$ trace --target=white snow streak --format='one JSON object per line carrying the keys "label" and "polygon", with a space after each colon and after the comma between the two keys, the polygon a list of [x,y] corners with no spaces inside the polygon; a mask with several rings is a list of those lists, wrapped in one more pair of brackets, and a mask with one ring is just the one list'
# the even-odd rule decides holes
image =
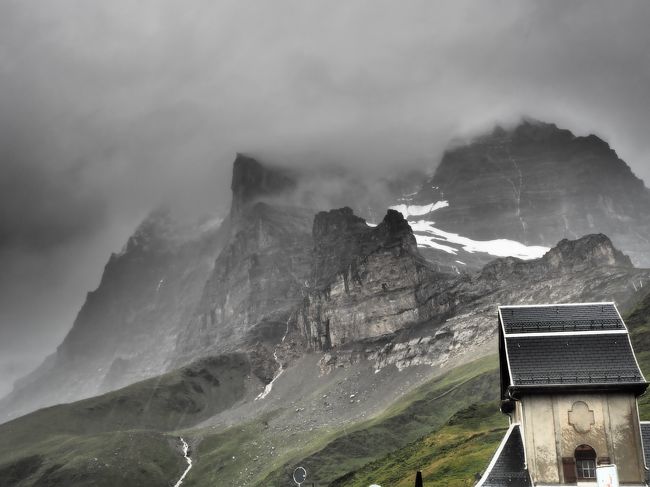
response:
{"label": "white snow streak", "polygon": [[264,391],[259,394],[255,399],[256,400],[264,399],[271,391],[274,383],[283,373],[284,369],[277,356],[277,351],[275,350],[273,355],[275,360],[279,365],[279,371],[274,377],[270,383],[266,385]]}
{"label": "white snow streak", "polygon": [[[256,400],[264,399],[271,391],[274,383],[284,372],[284,368],[277,356],[277,347],[273,354],[275,360],[279,367],[278,371],[270,383],[266,385],[264,391],[259,394],[255,399]],[[287,326],[284,334],[281,340],[281,343],[284,343],[289,331],[289,321],[287,321]]]}
{"label": "white snow streak", "polygon": [[409,222],[409,224],[416,233],[415,237],[419,246],[434,248],[456,255],[458,250],[448,245],[444,245],[442,242],[449,244],[458,244],[466,251],[471,253],[476,252],[481,252],[500,257],[512,256],[526,260],[538,258],[544,255],[549,249],[548,247],[538,246],[528,246],[516,241],[505,239],[501,239],[485,241],[478,241],[463,237],[457,234],[443,231],[433,226],[434,222],[421,220],[414,222]]}
{"label": "white snow streak", "polygon": [[426,205],[409,205],[403,204],[392,206],[390,208],[400,212],[406,219],[410,216],[419,216],[424,215],[445,207],[449,206],[448,201],[439,201]]}
{"label": "white snow streak", "polygon": [[183,453],[188,465],[187,469],[184,472],[181,477],[176,483],[173,487],[180,487],[184,479],[192,467],[192,461],[188,454],[189,448],[189,446],[181,436],[180,439],[183,445]]}

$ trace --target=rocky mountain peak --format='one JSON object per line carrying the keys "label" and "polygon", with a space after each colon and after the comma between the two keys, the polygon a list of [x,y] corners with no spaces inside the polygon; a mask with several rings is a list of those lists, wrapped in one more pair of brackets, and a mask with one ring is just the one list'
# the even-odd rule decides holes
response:
{"label": "rocky mountain peak", "polygon": [[325,241],[332,239],[337,239],[351,232],[367,232],[369,228],[364,219],[354,214],[352,209],[347,206],[342,208],[319,212],[315,215],[313,227],[313,237],[316,245],[320,245]]}
{"label": "rocky mountain peak", "polygon": [[412,230],[408,222],[399,211],[392,209],[388,209],[383,221],[378,225],[377,229],[385,229],[390,235],[397,236],[412,236]]}
{"label": "rocky mountain peak", "polygon": [[296,187],[296,182],[285,169],[271,167],[263,165],[254,158],[238,153],[234,162],[231,187],[232,195],[231,215],[238,215],[245,206],[264,197],[275,195]]}
{"label": "rocky mountain peak", "polygon": [[316,286],[326,286],[334,275],[349,267],[352,263],[382,248],[398,248],[417,256],[417,244],[410,226],[402,214],[390,208],[380,224],[375,227],[371,227],[361,218],[355,215],[351,208],[345,207],[319,213],[315,216],[313,228],[314,250],[314,261],[312,279]]}
{"label": "rocky mountain peak", "polygon": [[616,248],[608,237],[603,234],[591,234],[576,240],[563,239],[543,257],[554,267],[560,267],[583,268],[601,266],[632,268],[633,265],[629,257]]}
{"label": "rocky mountain peak", "polygon": [[512,130],[511,135],[514,141],[521,142],[538,142],[547,140],[570,141],[576,137],[568,130],[558,128],[556,124],[541,121],[529,118],[526,118]]}
{"label": "rocky mountain peak", "polygon": [[350,207],[341,208],[317,213],[314,219],[312,234],[314,242],[314,261],[312,267],[312,282],[317,287],[327,286],[334,275],[350,265],[353,260],[362,252],[362,248],[369,238],[372,228],[366,224],[365,220],[355,215]]}
{"label": "rocky mountain peak", "polygon": [[554,124],[526,119],[515,127],[506,129],[498,127],[466,144],[454,147],[445,153],[433,176],[412,199],[412,204],[423,206],[444,202],[429,219],[435,221],[437,228],[476,240],[510,239],[527,245],[552,246],[562,239],[576,239],[585,235],[602,233],[611,236],[616,246],[625,250],[637,266],[648,266],[650,223],[647,210],[650,205],[650,192],[628,166],[605,141],[595,135],[579,136]]}

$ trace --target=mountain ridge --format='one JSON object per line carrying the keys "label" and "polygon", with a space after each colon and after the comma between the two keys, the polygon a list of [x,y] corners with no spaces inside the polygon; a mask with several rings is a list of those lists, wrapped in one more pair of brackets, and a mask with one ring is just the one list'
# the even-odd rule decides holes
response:
{"label": "mountain ridge", "polygon": [[434,174],[410,200],[408,204],[423,205],[444,201],[446,205],[420,218],[426,220],[435,220],[436,227],[478,240],[505,238],[531,245],[551,246],[563,238],[575,239],[586,234],[603,233],[608,235],[631,256],[636,265],[648,267],[650,251],[650,191],[608,144],[596,136],[575,136],[569,131],[544,122],[525,120],[510,130],[496,129],[446,151]]}
{"label": "mountain ridge", "polygon": [[[317,373],[325,375],[340,369],[352,370],[364,363],[378,370],[430,367],[443,369],[463,362],[470,354],[485,355],[494,339],[489,316],[495,304],[519,302],[611,299],[625,303],[637,287],[648,281],[648,271],[632,267],[633,262],[617,248],[638,257],[640,241],[629,232],[617,232],[614,244],[602,233],[579,238],[560,238],[521,259],[513,257],[495,258],[462,236],[487,214],[474,209],[484,204],[485,188],[466,194],[462,189],[475,164],[494,171],[492,180],[509,189],[501,200],[487,190],[488,213],[496,208],[492,237],[519,239],[521,222],[513,205],[518,180],[513,178],[515,166],[503,155],[508,153],[500,144],[514,144],[516,158],[554,141],[542,162],[585,168],[584,146],[610,164],[621,165],[601,139],[581,138],[577,146],[573,135],[554,126],[534,127],[530,124],[512,132],[496,130],[480,144],[460,147],[454,163],[442,160],[457,176],[442,178],[447,168],[435,173],[416,196],[406,197],[405,207],[421,201],[428,212],[403,215],[395,209],[364,211],[385,217],[375,226],[366,222],[355,207],[322,210],[307,203],[319,200],[316,194],[304,197],[306,177],[297,170],[266,165],[250,156],[238,154],[233,164],[233,200],[231,211],[218,228],[214,222],[206,226],[176,223],[163,211],[156,211],[136,229],[122,251],[110,257],[99,287],[90,293],[73,327],[55,355],[18,384],[10,396],[0,400],[0,410],[8,418],[42,406],[103,393],[213,355],[244,352],[262,384],[273,388],[287,376],[280,377],[304,356],[317,355]],[[528,225],[555,228],[569,220],[569,228],[580,227],[589,180],[576,194],[562,202],[575,210],[545,215],[533,220],[522,205],[520,215]],[[591,216],[614,222],[607,229],[628,223],[643,236],[645,217],[638,212],[642,198],[632,191],[624,196],[624,211]],[[451,232],[427,234],[428,241],[442,248],[421,246],[422,220]],[[528,198],[528,175],[520,188],[520,203]],[[461,200],[450,199],[446,187],[456,188]],[[387,195],[372,199],[360,194],[357,201],[384,201]],[[442,180],[447,186],[430,187]]]}

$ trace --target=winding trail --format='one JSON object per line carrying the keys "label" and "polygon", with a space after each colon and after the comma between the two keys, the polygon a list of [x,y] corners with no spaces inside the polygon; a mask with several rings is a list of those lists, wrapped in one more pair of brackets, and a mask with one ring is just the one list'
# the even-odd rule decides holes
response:
{"label": "winding trail", "polygon": [[184,479],[192,467],[192,460],[188,454],[189,450],[189,446],[187,442],[181,437],[179,437],[183,445],[183,454],[188,464],[188,466],[174,486],[175,487],[180,487]]}

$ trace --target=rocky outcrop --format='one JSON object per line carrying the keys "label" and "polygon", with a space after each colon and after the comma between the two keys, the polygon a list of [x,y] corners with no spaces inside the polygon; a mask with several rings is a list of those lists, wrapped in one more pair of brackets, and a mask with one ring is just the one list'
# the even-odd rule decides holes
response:
{"label": "rocky outcrop", "polygon": [[622,252],[614,247],[610,239],[606,235],[600,234],[595,235],[588,235],[580,239],[572,241],[567,239],[560,241],[555,248],[550,251],[544,256],[544,260],[554,267],[568,267],[574,270],[580,270],[598,266],[632,268],[633,266],[630,258]]}
{"label": "rocky outcrop", "polygon": [[643,183],[604,141],[594,135],[579,137],[554,125],[528,119],[509,131],[498,128],[491,133],[449,150],[444,155],[434,175],[411,200],[412,204],[422,205],[445,200],[449,205],[422,219],[435,220],[436,227],[478,240],[509,239],[531,245],[551,246],[562,239],[577,239],[587,234],[602,233],[610,236],[616,245],[630,255],[636,265],[650,267],[650,192]]}
{"label": "rocky outcrop", "polygon": [[287,170],[276,168],[271,168],[261,164],[254,158],[238,153],[234,162],[231,186],[232,193],[231,216],[237,216],[247,206],[266,197],[277,195],[295,188],[296,182],[289,174]]}
{"label": "rocky outcrop", "polygon": [[313,234],[314,240],[314,259],[312,264],[311,285],[296,316],[296,324],[311,349],[326,350],[358,340],[390,334],[401,328],[428,319],[430,312],[420,293],[424,284],[436,280],[436,274],[418,253],[414,236],[408,224],[401,214],[393,210],[389,210],[382,222],[374,228],[367,225],[363,219],[355,216],[348,207],[317,214],[314,220]]}

